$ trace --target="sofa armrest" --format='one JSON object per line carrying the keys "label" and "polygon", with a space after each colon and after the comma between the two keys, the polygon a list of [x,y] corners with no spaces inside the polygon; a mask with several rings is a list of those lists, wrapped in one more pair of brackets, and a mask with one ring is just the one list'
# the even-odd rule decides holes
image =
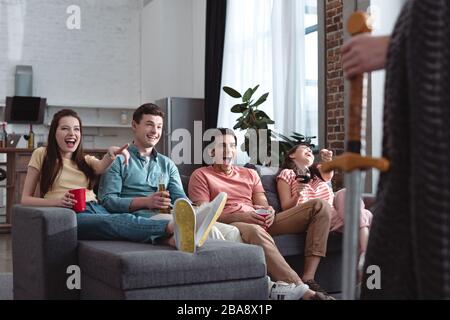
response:
{"label": "sofa armrest", "polygon": [[12,210],[12,238],[14,299],[78,299],[79,295],[78,290],[68,290],[66,284],[68,275],[66,271],[68,266],[78,264],[77,253],[77,226],[75,212],[66,208],[27,207],[15,205]]}

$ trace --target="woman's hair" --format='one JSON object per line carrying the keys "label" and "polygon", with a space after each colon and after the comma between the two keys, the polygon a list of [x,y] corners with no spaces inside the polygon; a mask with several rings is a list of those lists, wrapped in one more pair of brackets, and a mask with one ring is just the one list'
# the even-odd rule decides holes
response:
{"label": "woman's hair", "polygon": [[[280,171],[284,169],[289,169],[293,170],[296,174],[298,174],[298,170],[297,166],[295,162],[291,157],[290,159],[290,155],[294,154],[300,146],[305,146],[310,147],[310,145],[305,143],[305,144],[299,143],[301,144],[296,145],[289,150],[286,154],[282,165],[280,169]],[[309,169],[310,170],[311,178],[312,179],[317,176],[318,177],[323,180],[317,167],[318,166],[313,164]]]}
{"label": "woman's hair", "polygon": [[61,118],[66,117],[74,117],[79,121],[80,129],[80,139],[78,147],[73,153],[71,158],[76,164],[79,170],[83,172],[89,182],[88,188],[92,189],[96,178],[94,170],[87,163],[84,157],[84,153],[82,145],[82,121],[75,111],[68,109],[64,109],[54,114],[49,130],[47,146],[43,161],[40,177],[40,191],[42,198],[51,189],[55,180],[62,170],[63,164],[62,157],[56,139],[56,132]]}

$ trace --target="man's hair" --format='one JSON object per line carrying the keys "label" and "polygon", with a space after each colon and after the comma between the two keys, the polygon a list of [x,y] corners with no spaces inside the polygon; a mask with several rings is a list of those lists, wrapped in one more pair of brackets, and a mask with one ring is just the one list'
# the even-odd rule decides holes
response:
{"label": "man's hair", "polygon": [[165,114],[164,113],[159,106],[156,105],[151,103],[147,103],[142,105],[134,111],[133,116],[133,120],[137,123],[139,124],[144,114],[148,114],[156,116],[159,116],[164,119]]}
{"label": "man's hair", "polygon": [[[224,136],[226,135],[230,135],[234,137],[235,143],[237,146],[237,138],[233,130],[228,128],[216,128],[218,129],[213,129],[218,131],[221,133],[220,135]],[[217,135],[218,137],[219,135],[219,134],[218,134],[211,136],[211,144],[214,145],[214,143]]]}

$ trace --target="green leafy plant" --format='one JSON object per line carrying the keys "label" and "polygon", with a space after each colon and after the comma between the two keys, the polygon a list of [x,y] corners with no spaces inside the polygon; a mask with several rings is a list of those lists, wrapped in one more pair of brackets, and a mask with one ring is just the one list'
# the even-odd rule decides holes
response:
{"label": "green leafy plant", "polygon": [[264,134],[267,142],[267,156],[270,156],[270,144],[272,133],[268,126],[276,123],[264,112],[258,108],[267,100],[269,93],[265,93],[257,99],[252,99],[254,94],[260,86],[258,85],[253,88],[248,88],[243,95],[233,88],[226,86],[223,87],[224,92],[233,98],[241,99],[241,103],[234,105],[231,109],[232,113],[242,114],[237,120],[237,122],[233,129],[247,130],[245,137],[245,142],[242,144],[241,149],[249,154],[251,163],[262,164],[267,164],[268,159],[261,159],[258,152],[256,156],[255,156],[250,153],[250,138],[249,129],[253,129],[257,132],[256,141],[258,147],[259,145],[259,140],[263,138],[261,134]]}
{"label": "green leafy plant", "polygon": [[317,153],[318,151],[316,147],[311,141],[317,137],[315,136],[306,136],[296,132],[294,132],[288,137],[282,134],[272,131],[272,137],[279,141],[279,158],[280,164],[284,159],[290,149],[295,146],[299,144],[306,144],[310,146],[314,153]]}
{"label": "green leafy plant", "polygon": [[[282,162],[289,149],[298,144],[303,143],[309,144],[311,148],[315,147],[311,142],[312,139],[317,137],[305,136],[295,132],[289,137],[276,132],[270,129],[269,126],[275,123],[265,112],[258,108],[267,100],[269,93],[265,93],[256,100],[252,98],[259,86],[259,84],[253,88],[248,88],[243,95],[233,88],[226,86],[223,87],[224,92],[233,98],[237,99],[241,99],[241,103],[235,104],[231,109],[232,113],[241,114],[233,128],[234,129],[247,130],[245,137],[245,141],[241,146],[241,150],[246,152],[250,157],[250,162],[253,164],[276,165]],[[261,159],[258,152],[256,156],[251,154],[249,144],[250,140],[249,129],[253,129],[258,133],[256,142],[258,147],[260,139],[265,138],[267,151],[267,156],[275,160],[275,164],[267,158]],[[279,153],[272,158],[271,151],[271,142],[273,138],[279,142]]]}
{"label": "green leafy plant", "polygon": [[268,99],[269,93],[264,94],[256,100],[252,100],[253,95],[259,87],[259,85],[255,86],[257,87],[247,89],[243,95],[236,90],[230,87],[225,86],[223,89],[227,94],[234,98],[242,99],[242,103],[236,104],[231,108],[231,112],[234,113],[242,114],[240,118],[237,119],[237,124],[232,128],[237,129],[245,130],[248,129],[268,129],[268,125],[275,123],[264,111],[258,109],[258,107],[264,103]]}

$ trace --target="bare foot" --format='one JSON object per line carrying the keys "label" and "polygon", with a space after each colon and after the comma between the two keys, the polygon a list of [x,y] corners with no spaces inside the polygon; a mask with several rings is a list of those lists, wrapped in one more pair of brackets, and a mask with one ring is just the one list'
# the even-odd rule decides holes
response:
{"label": "bare foot", "polygon": [[306,300],[310,300],[315,296],[315,292],[311,290],[309,290],[303,295],[302,299]]}
{"label": "bare foot", "polygon": [[174,247],[176,247],[176,245],[175,241],[174,236],[169,237],[171,238],[165,238],[161,240],[158,241],[158,244],[161,245],[166,245]]}

